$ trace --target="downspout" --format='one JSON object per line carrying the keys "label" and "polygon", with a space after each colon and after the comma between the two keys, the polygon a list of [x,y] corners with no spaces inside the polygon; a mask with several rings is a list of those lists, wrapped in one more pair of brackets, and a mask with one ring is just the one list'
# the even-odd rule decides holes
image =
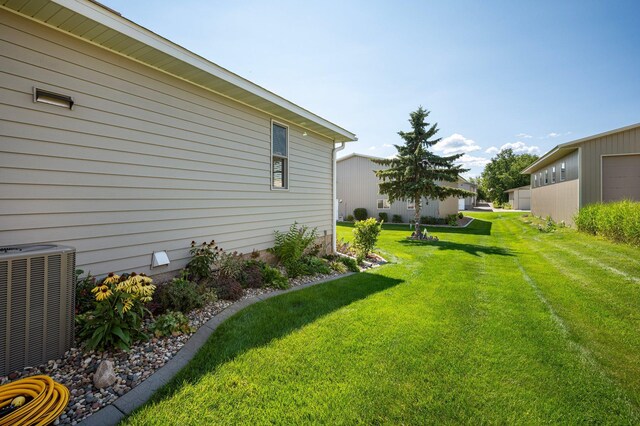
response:
{"label": "downspout", "polygon": [[336,157],[337,153],[345,148],[345,142],[341,142],[339,146],[336,146],[334,140],[334,146],[332,152],[333,185],[332,220],[333,231],[332,234],[332,252],[336,253],[337,235],[336,236],[337,231],[336,227],[337,219],[336,212],[338,207],[337,194],[337,166]]}

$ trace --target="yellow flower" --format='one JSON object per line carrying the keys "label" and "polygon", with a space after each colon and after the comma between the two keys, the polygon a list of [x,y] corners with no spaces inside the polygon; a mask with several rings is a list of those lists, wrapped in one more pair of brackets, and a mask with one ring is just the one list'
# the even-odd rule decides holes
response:
{"label": "yellow flower", "polygon": [[108,285],[114,284],[118,283],[120,277],[117,275],[113,273],[109,273],[109,275],[103,280],[103,284]]}
{"label": "yellow flower", "polygon": [[123,313],[125,313],[129,311],[133,306],[134,304],[133,300],[129,299],[126,299],[124,302],[123,309]]}
{"label": "yellow flower", "polygon": [[103,285],[95,288],[91,291],[98,294],[96,294],[96,299],[97,301],[101,301],[106,299],[112,295],[112,292],[107,285]]}

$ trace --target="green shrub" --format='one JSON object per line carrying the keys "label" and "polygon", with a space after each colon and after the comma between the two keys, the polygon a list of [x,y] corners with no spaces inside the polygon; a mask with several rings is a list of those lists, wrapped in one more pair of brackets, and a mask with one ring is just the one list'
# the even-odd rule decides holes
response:
{"label": "green shrub", "polygon": [[211,278],[213,274],[212,267],[217,261],[221,253],[223,253],[222,249],[217,246],[213,240],[209,243],[203,242],[200,246],[196,245],[195,241],[191,242],[190,254],[192,258],[185,268],[190,279],[196,281]]}
{"label": "green shrub", "polygon": [[156,337],[175,336],[185,333],[191,333],[196,330],[190,326],[188,318],[181,312],[175,312],[171,311],[161,315],[151,324],[150,329]]}
{"label": "green shrub", "polygon": [[308,255],[310,251],[314,249],[312,245],[317,237],[317,228],[311,230],[305,225],[298,227],[297,223],[293,223],[286,234],[275,230],[275,245],[270,251],[276,256],[287,272],[288,277],[294,278],[304,273],[305,267],[303,258]]}
{"label": "green shrub", "polygon": [[500,200],[494,200],[493,203],[492,202],[494,208],[502,208],[503,206],[503,202]]}
{"label": "green shrub", "polygon": [[366,220],[369,216],[367,210],[364,208],[357,208],[353,211],[353,215],[357,221]]}
{"label": "green shrub", "polygon": [[626,200],[616,202],[590,204],[580,209],[574,219],[575,224],[579,231],[595,235],[600,235],[617,242],[621,242],[636,246],[640,246],[640,202]]}
{"label": "green shrub", "polygon": [[337,260],[334,260],[330,262],[329,266],[336,272],[340,274],[345,274],[348,270],[347,266],[343,263]]}
{"label": "green shrub", "polygon": [[380,220],[383,222],[388,222],[388,214],[385,212],[380,212],[379,215]]}
{"label": "green shrub", "polygon": [[422,216],[420,219],[420,223],[423,225],[445,225],[448,223],[446,218],[440,218],[429,216]]}
{"label": "green shrub", "polygon": [[96,278],[89,273],[82,279],[80,275],[85,274],[83,270],[79,269],[75,271],[76,281],[76,286],[75,309],[76,314],[82,314],[90,311],[94,308],[95,302],[95,298],[91,291],[95,286]]}
{"label": "green shrub", "polygon": [[358,258],[363,259],[372,251],[375,246],[378,237],[381,231],[381,224],[377,222],[374,218],[368,218],[370,219],[355,222],[355,227],[353,231],[354,235],[354,242],[353,244],[357,254]]}
{"label": "green shrub", "polygon": [[89,349],[96,349],[101,350],[114,348],[127,351],[138,340],[147,338],[142,327],[142,322],[146,309],[144,304],[151,301],[155,288],[150,277],[133,272],[129,274],[122,274],[121,276],[111,273],[90,291],[95,295],[94,310],[79,317],[80,323],[79,337]]}
{"label": "green shrub", "polygon": [[331,273],[331,268],[327,260],[314,256],[309,256],[302,259],[305,265],[304,272],[305,275],[310,275],[321,274],[326,275]]}
{"label": "green shrub", "polygon": [[512,209],[512,205],[510,203],[506,202],[504,203],[503,203],[501,208],[509,210]]}
{"label": "green shrub", "polygon": [[264,286],[279,289],[286,289],[290,287],[288,280],[278,269],[270,266],[265,263],[262,267],[262,275]]}
{"label": "green shrub", "polygon": [[396,214],[392,216],[392,222],[395,223],[402,223],[402,216],[397,214]]}
{"label": "green shrub", "polygon": [[177,311],[187,313],[194,309],[202,307],[204,303],[202,295],[198,291],[195,284],[183,277],[175,278],[171,281],[163,285],[158,288],[158,293],[156,298],[161,308],[161,312],[170,311]]}
{"label": "green shrub", "polygon": [[459,212],[458,214],[458,218],[461,219],[465,218],[464,217],[464,216],[463,212]]}
{"label": "green shrub", "polygon": [[357,261],[351,257],[343,256],[339,256],[337,260],[345,265],[350,272],[360,272]]}
{"label": "green shrub", "polygon": [[353,222],[355,219],[353,215],[349,214],[350,215],[347,215],[345,219],[346,219],[347,222]]}
{"label": "green shrub", "polygon": [[446,217],[447,224],[450,226],[457,226],[458,215],[456,214],[451,214]]}

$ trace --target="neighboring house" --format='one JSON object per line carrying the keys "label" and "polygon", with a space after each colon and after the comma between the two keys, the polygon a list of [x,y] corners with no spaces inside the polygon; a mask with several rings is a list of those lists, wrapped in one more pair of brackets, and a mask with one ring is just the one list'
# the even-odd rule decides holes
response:
{"label": "neighboring house", "polygon": [[[246,253],[271,247],[275,230],[285,230],[295,221],[316,228],[329,244],[335,228],[335,155],[343,143],[357,139],[354,134],[232,73],[93,2],[85,0],[5,0],[0,7],[0,39],[3,57],[0,72],[0,243],[4,245],[34,243],[54,243],[77,247],[77,266],[96,275],[134,270],[154,274],[176,271],[189,261],[189,243],[216,240],[222,248]],[[150,269],[152,252],[167,250],[171,265]]]}
{"label": "neighboring house", "polygon": [[[381,212],[387,213],[390,222],[394,215],[401,215],[403,223],[407,223],[414,219],[415,207],[413,202],[399,201],[389,204],[387,195],[379,195],[379,181],[374,172],[385,167],[374,163],[370,160],[381,158],[353,153],[337,160],[337,196],[339,201],[338,210],[338,216],[344,218],[352,214],[355,208],[365,208],[370,216],[378,219]],[[421,216],[444,217],[458,212],[458,198],[451,197],[443,201],[428,199],[423,199],[421,207]]]}
{"label": "neighboring house", "polygon": [[504,192],[508,194],[509,199],[509,203],[514,210],[530,210],[531,206],[531,189],[529,185],[516,188],[512,188]]}
{"label": "neighboring house", "polygon": [[523,173],[531,175],[531,185],[532,189],[531,204],[532,214],[543,217],[550,216],[555,220],[573,223],[573,217],[580,207],[593,203],[620,200],[625,198],[640,201],[640,123],[633,125],[558,145],[524,170]]}
{"label": "neighboring house", "polygon": [[474,194],[473,196],[466,197],[458,200],[459,206],[459,210],[469,210],[473,209],[476,205],[477,201],[477,196],[475,195],[477,193],[477,185],[472,183],[468,181],[461,176],[458,182],[458,187],[467,191],[473,192]]}

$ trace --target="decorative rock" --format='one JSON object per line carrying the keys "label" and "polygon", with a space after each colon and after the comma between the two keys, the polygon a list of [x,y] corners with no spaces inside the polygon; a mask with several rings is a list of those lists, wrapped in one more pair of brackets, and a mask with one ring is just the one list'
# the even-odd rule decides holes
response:
{"label": "decorative rock", "polygon": [[116,376],[114,372],[114,367],[112,361],[104,360],[99,364],[98,368],[94,374],[93,382],[96,388],[100,389],[111,386],[116,380]]}

